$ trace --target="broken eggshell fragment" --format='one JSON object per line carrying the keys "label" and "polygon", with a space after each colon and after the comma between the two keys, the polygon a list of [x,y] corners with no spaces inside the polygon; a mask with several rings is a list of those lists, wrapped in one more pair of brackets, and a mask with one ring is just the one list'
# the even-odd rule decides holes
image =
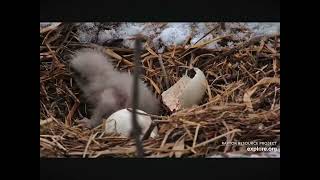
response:
{"label": "broken eggshell fragment", "polygon": [[[122,109],[118,111],[117,111],[109,116],[108,118],[104,120],[104,124],[103,126],[106,134],[107,133],[116,133],[126,137],[130,137],[130,134],[132,130],[132,112],[126,109]],[[141,110],[137,110],[137,121],[141,128],[142,132],[142,136],[144,135],[151,125],[152,121],[151,117],[147,115],[141,115],[143,114],[148,114],[147,113]],[[157,136],[157,127],[155,127],[151,133],[149,137],[154,138]],[[141,114],[138,113],[143,113]]]}
{"label": "broken eggshell fragment", "polygon": [[191,107],[194,105],[198,105],[201,101],[204,95],[207,88],[207,82],[206,78],[204,74],[200,69],[196,68],[192,68],[192,69],[187,70],[185,74],[180,80],[167,90],[162,93],[162,99],[164,103],[171,111],[178,110],[185,108]]}

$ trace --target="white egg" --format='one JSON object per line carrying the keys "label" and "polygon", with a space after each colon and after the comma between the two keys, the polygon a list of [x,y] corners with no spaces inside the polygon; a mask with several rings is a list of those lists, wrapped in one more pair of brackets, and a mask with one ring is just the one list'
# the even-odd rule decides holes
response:
{"label": "white egg", "polygon": [[[104,125],[105,133],[117,133],[123,136],[128,137],[129,137],[132,130],[132,114],[129,110],[125,109],[124,109],[117,111],[111,115],[104,121]],[[142,131],[142,135],[140,136],[143,136],[149,128],[152,122],[152,120],[150,116],[145,115],[137,114],[137,121],[140,126]],[[151,133],[149,137],[154,138],[157,136],[157,127],[155,127]],[[137,112],[141,113],[146,114],[145,112],[141,110],[137,110]]]}

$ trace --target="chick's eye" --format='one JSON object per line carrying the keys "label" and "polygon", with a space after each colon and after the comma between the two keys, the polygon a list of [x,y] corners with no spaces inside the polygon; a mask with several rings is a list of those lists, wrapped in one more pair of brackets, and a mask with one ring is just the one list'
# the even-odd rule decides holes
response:
{"label": "chick's eye", "polygon": [[76,71],[74,67],[70,65],[69,68],[70,71],[72,72]]}
{"label": "chick's eye", "polygon": [[72,66],[69,66],[70,72],[74,75],[79,76],[81,73],[76,69]]}
{"label": "chick's eye", "polygon": [[73,71],[73,74],[76,76],[80,77],[81,75],[82,74],[77,71]]}

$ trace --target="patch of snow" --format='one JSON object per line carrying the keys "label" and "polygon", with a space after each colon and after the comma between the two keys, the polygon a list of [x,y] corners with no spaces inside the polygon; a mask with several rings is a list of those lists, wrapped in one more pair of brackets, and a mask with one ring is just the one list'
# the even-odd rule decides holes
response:
{"label": "patch of snow", "polygon": [[[205,23],[197,23],[193,24],[195,25],[194,29],[194,33],[193,37],[190,42],[191,44],[192,45],[193,45],[202,37],[208,32],[210,31],[210,30]],[[212,38],[212,34],[210,34],[208,35],[200,41],[197,43],[202,43],[206,41],[211,39]]]}
{"label": "patch of snow", "polygon": [[[225,23],[225,29],[220,28],[218,23],[195,23],[195,26],[194,31],[195,29],[194,35],[191,41],[191,45],[194,45],[197,41],[211,30],[215,28],[217,29],[206,36],[206,37],[202,39],[199,43],[203,43],[211,40],[217,37],[232,35],[233,36],[235,40],[243,40],[248,38],[249,36],[249,32],[243,32],[243,29],[245,29],[245,26],[240,23]],[[218,50],[224,47],[219,44],[218,41],[209,44],[205,46],[205,48],[212,49],[216,49]],[[235,45],[232,41],[228,41],[230,42],[227,42],[228,47],[231,48],[235,46]]]}
{"label": "patch of snow", "polygon": [[[194,34],[194,35],[190,42],[191,45],[195,45],[196,43],[196,41],[198,45],[199,44],[207,42],[213,39],[214,39],[213,35],[211,34],[206,35],[207,33],[212,29],[209,29],[206,23],[195,23]],[[212,49],[214,49],[219,48],[219,44],[218,46],[217,42],[213,42],[205,46],[205,48]],[[201,38],[204,36],[207,35],[202,39],[198,42],[197,41]]]}
{"label": "patch of snow", "polygon": [[143,33],[142,32],[145,26],[145,23],[124,23],[120,25],[117,30],[118,30],[118,34],[120,38],[121,37],[125,39],[126,38],[128,38],[139,33]]}
{"label": "patch of snow", "polygon": [[167,27],[160,33],[160,39],[161,39],[165,46],[180,45],[184,43],[188,38],[191,34],[191,28],[190,23],[168,23]]}
{"label": "patch of snow", "polygon": [[102,44],[107,41],[116,37],[117,37],[117,33],[116,33],[115,29],[110,29],[112,30],[104,30],[100,31],[98,35],[97,42],[98,44]]}
{"label": "patch of snow", "polygon": [[50,22],[40,22],[40,27],[43,28],[50,26],[54,23]]}
{"label": "patch of snow", "polygon": [[87,22],[89,23],[83,23],[79,25],[78,30],[78,37],[80,42],[83,43],[89,43],[94,42],[97,38],[98,32],[98,28],[97,24],[99,23],[94,24],[96,23]]}
{"label": "patch of snow", "polygon": [[[75,23],[78,27],[78,37],[80,42],[85,43],[95,43],[102,44],[110,40],[119,39],[123,39],[121,45],[127,48],[134,48],[134,40],[130,40],[129,38],[139,33],[149,38],[155,49],[161,52],[166,47],[174,45],[181,45],[187,41],[191,36],[190,45],[194,45],[197,41],[213,28],[219,24],[217,23],[205,23],[201,22],[197,23],[166,23],[166,25],[163,23],[119,23],[116,25],[110,25],[113,23],[96,23],[88,22],[86,23]],[[234,40],[239,41],[247,40],[254,35],[269,34],[280,31],[280,23],[225,23],[225,29],[223,30],[218,27],[217,29],[209,34],[198,43],[203,43],[211,40],[219,36],[232,35]],[[224,48],[218,42],[213,42],[205,46],[205,48],[212,49],[219,49]],[[226,45],[231,48],[237,45],[237,42],[229,41]],[[47,26],[51,23],[40,23],[40,26]]]}
{"label": "patch of snow", "polygon": [[245,23],[249,29],[255,33],[255,34],[260,35],[266,35],[270,34],[279,33],[280,31],[280,24],[279,22],[277,23]]}
{"label": "patch of snow", "polygon": [[137,34],[143,34],[145,25],[145,23],[122,23],[117,29],[118,37],[124,39],[123,43],[123,47],[124,46],[128,48],[134,48],[134,40],[129,40],[129,38]]}
{"label": "patch of snow", "polygon": [[85,23],[81,25],[80,25],[78,29],[78,33],[80,41],[85,43],[92,42],[96,39],[96,43],[100,44],[100,45],[110,40],[119,39],[123,39],[122,45],[125,47],[130,48],[134,48],[134,40],[131,40],[132,37],[137,34],[141,34],[151,38],[154,39],[154,38],[158,32],[158,35],[161,31],[161,30],[157,25],[157,23],[120,23],[119,26],[115,26],[112,28],[107,28],[109,29],[103,28],[99,29],[98,27],[99,25],[108,27],[107,23],[103,24],[95,23]]}

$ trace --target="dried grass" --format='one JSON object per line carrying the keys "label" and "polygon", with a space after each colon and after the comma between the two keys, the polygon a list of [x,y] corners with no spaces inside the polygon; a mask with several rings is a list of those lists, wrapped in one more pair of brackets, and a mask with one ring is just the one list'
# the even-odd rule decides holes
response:
{"label": "dried grass", "polygon": [[[193,67],[201,67],[208,80],[208,91],[200,105],[171,114],[163,105],[162,116],[153,116],[159,128],[159,138],[143,140],[146,157],[204,157],[209,154],[242,151],[241,146],[222,145],[222,142],[241,141],[275,141],[280,135],[280,35],[276,35],[239,43],[241,44],[232,49],[226,48],[220,51],[204,49],[201,45],[187,49],[179,46],[167,49],[163,54],[159,55],[150,46],[146,46],[146,50],[141,55],[145,71],[144,80],[158,96],[170,86],[177,82],[191,62]],[[78,48],[92,46],[78,43],[73,25],[62,23],[47,28],[40,33],[40,148],[42,157],[134,157],[135,153],[134,140],[104,134],[101,126],[91,130],[83,129],[77,125],[76,120],[88,115],[87,106],[82,99],[80,90],[74,82],[68,67],[68,56]],[[133,64],[133,50],[121,48],[106,47],[106,53],[115,58],[114,63],[119,70],[130,72]],[[232,34],[227,38],[232,39]]]}

